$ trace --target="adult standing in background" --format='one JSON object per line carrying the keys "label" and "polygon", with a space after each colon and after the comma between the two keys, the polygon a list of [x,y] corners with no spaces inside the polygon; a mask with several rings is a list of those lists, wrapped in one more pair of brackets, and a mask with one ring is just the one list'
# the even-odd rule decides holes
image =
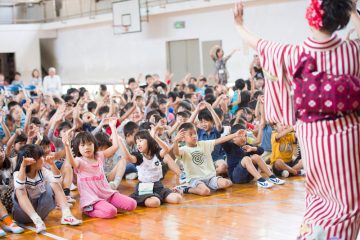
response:
{"label": "adult standing in background", "polygon": [[[296,132],[305,164],[306,176],[306,210],[301,229],[299,239],[312,239],[355,240],[359,232],[360,222],[360,119],[355,112],[359,105],[359,93],[352,95],[351,91],[360,91],[358,86],[360,74],[360,40],[343,40],[336,35],[336,31],[345,28],[351,18],[359,35],[360,33],[360,17],[356,10],[356,0],[310,0],[306,15],[312,34],[302,44],[296,45],[275,43],[259,38],[247,30],[244,25],[244,7],[242,3],[236,5],[234,12],[234,18],[237,29],[243,39],[253,48],[258,51],[266,82],[265,87],[265,113],[267,120],[274,122],[281,122],[287,125],[294,125],[296,119]],[[342,111],[346,106],[354,108]],[[336,96],[330,100],[326,96]],[[342,103],[346,98],[348,103]]]}
{"label": "adult standing in background", "polygon": [[233,50],[229,55],[225,56],[224,57],[224,52],[222,48],[218,45],[216,45],[212,47],[210,51],[210,55],[212,59],[215,63],[215,72],[214,74],[217,80],[217,83],[221,85],[226,85],[228,81],[229,75],[228,70],[227,72],[226,64],[227,62],[231,57],[238,49]]}
{"label": "adult standing in background", "polygon": [[42,82],[39,70],[38,69],[34,69],[32,72],[31,82],[30,80],[31,85],[37,86],[35,87],[38,89],[40,89],[42,84]]}
{"label": "adult standing in background", "polygon": [[43,83],[44,93],[50,95],[62,96],[61,95],[62,89],[61,78],[57,75],[56,74],[56,70],[54,67],[50,67],[48,71],[48,76],[45,77]]}

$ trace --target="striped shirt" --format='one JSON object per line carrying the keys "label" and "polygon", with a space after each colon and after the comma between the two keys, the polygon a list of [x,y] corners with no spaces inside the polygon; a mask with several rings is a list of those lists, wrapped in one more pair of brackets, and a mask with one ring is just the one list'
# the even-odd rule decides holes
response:
{"label": "striped shirt", "polygon": [[265,105],[266,119],[271,122],[281,122],[287,125],[294,125],[295,121],[295,116],[293,100],[293,75],[296,66],[302,53],[310,54],[317,62],[317,67],[320,72],[322,71],[336,76],[345,74],[349,74],[353,76],[360,76],[360,40],[343,41],[335,33],[330,39],[324,42],[318,42],[310,38],[306,39],[301,45],[295,45],[281,44],[263,40],[258,41],[257,48],[265,76]]}

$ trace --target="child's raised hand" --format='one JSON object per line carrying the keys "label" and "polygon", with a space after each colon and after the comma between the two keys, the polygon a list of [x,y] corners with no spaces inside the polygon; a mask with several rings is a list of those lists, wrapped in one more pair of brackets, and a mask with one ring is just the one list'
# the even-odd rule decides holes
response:
{"label": "child's raised hand", "polygon": [[62,140],[65,146],[70,146],[70,145],[72,138],[72,133],[73,129],[69,129],[71,130],[66,131],[64,135],[62,136]]}
{"label": "child's raised hand", "polygon": [[25,167],[33,164],[37,162],[32,158],[24,157],[22,162],[21,165],[23,167]]}
{"label": "child's raised hand", "polygon": [[113,117],[109,119],[109,124],[110,128],[116,128],[117,120],[117,118]]}
{"label": "child's raised hand", "polygon": [[18,136],[22,134],[23,130],[24,129],[19,128],[17,130],[16,128],[15,134]]}
{"label": "child's raised hand", "polygon": [[52,166],[55,165],[54,159],[55,161],[55,156],[51,155],[48,156],[46,156],[45,161],[47,163]]}
{"label": "child's raised hand", "polygon": [[246,133],[247,132],[243,129],[238,130],[235,134],[236,136],[234,137],[240,137],[245,135]]}
{"label": "child's raised hand", "polygon": [[207,106],[206,107],[206,102],[201,102],[198,104],[198,108],[200,111],[206,108]]}
{"label": "child's raised hand", "polygon": [[181,129],[177,134],[174,140],[176,141],[174,142],[179,142],[183,140],[185,136],[185,130],[183,129]]}

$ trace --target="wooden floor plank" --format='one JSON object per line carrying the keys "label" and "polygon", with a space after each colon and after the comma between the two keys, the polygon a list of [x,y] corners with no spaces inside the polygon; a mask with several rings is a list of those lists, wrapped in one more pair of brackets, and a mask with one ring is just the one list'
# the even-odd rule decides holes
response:
{"label": "wooden floor plank", "polygon": [[[75,216],[84,220],[83,225],[76,227],[63,226],[59,225],[61,212],[57,210],[53,211],[46,220],[47,232],[66,239],[101,239],[105,240],[120,239],[134,240],[138,239],[177,240],[185,239],[204,240],[219,239],[228,240],[237,239],[282,240],[295,239],[304,213],[305,199],[304,179],[300,177],[287,179],[287,184],[270,189],[260,189],[253,183],[241,185],[235,185],[225,191],[219,191],[208,197],[203,197],[192,195],[185,195],[183,204],[177,205],[163,205],[157,209],[138,208],[134,211],[129,213],[120,213],[115,219],[93,219],[81,214],[78,203],[74,206],[73,211]],[[30,231],[26,231],[23,235],[8,234],[8,239],[53,239]],[[137,181],[125,181],[121,183],[120,191],[124,194],[131,194]],[[170,175],[164,181],[166,186],[172,186],[176,184],[176,176]],[[78,192],[71,193],[78,199]]]}

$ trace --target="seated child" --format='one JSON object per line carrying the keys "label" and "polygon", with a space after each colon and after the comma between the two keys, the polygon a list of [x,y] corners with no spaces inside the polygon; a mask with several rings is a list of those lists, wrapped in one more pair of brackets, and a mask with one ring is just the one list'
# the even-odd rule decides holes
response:
{"label": "seated child", "polygon": [[14,174],[14,184],[15,192],[13,198],[13,216],[17,223],[25,224],[33,222],[35,224],[37,233],[47,230],[45,224],[43,221],[51,211],[55,208],[57,203],[60,207],[62,212],[61,224],[74,225],[78,225],[82,223],[82,221],[75,218],[70,211],[63,191],[59,183],[61,182],[61,176],[59,170],[55,167],[54,158],[50,156],[46,157],[45,161],[51,166],[51,171],[50,171],[43,167],[44,157],[43,159],[44,151],[40,146],[32,144],[27,144],[19,150],[17,165]]}
{"label": "seated child", "polygon": [[[183,123],[180,127],[173,146],[173,150],[176,157],[182,161],[186,175],[186,185],[177,187],[175,190],[185,193],[191,193],[203,196],[210,195],[211,191],[227,188],[233,185],[231,181],[220,176],[216,176],[216,172],[211,155],[211,153],[214,149],[215,145],[221,144],[228,141],[241,134],[240,131],[230,135],[213,140],[203,141],[198,141],[196,127],[191,123]],[[183,140],[187,144],[179,149],[179,142]]]}
{"label": "seated child", "polygon": [[[234,133],[240,130],[241,132],[240,136],[235,137],[232,141],[226,142],[222,144],[223,148],[227,154],[228,168],[228,175],[233,183],[249,183],[254,177],[257,181],[258,187],[265,188],[269,188],[273,186],[273,184],[284,184],[285,181],[277,178],[269,169],[260,156],[264,151],[261,147],[257,147],[249,144],[247,144],[246,133],[245,128],[239,124],[235,124],[231,129],[231,133]],[[257,167],[258,167],[269,177],[268,181],[263,178],[258,172]]]}
{"label": "seated child", "polygon": [[128,211],[133,211],[136,207],[136,202],[132,199],[119,193],[118,191],[112,190],[106,178],[103,167],[106,158],[108,158],[114,155],[118,148],[118,139],[116,131],[116,119],[112,119],[109,124],[112,132],[112,146],[103,151],[99,151],[95,137],[90,132],[81,132],[76,135],[73,143],[73,147],[75,158],[73,157],[70,145],[71,138],[70,133],[71,130],[67,132],[63,138],[66,154],[66,161],[70,161],[77,176],[77,182],[80,195],[80,206],[83,212],[90,217],[107,218],[112,218],[116,216],[118,208]]}
{"label": "seated child", "polygon": [[271,163],[273,166],[273,172],[279,176],[288,177],[290,173],[292,176],[299,175],[304,175],[303,166],[301,159],[298,159],[295,161],[292,160],[293,154],[293,145],[296,143],[295,134],[292,127],[287,127],[280,123],[277,123],[275,127],[276,132],[272,133],[271,141],[272,147]]}
{"label": "seated child", "polygon": [[179,193],[174,193],[169,189],[164,187],[161,181],[163,177],[163,171],[162,166],[164,157],[170,150],[168,146],[160,139],[157,132],[159,125],[158,125],[151,130],[151,135],[147,130],[140,131],[135,135],[136,143],[138,148],[138,152],[134,152],[131,154],[127,153],[125,154],[126,158],[129,162],[135,163],[138,171],[138,178],[140,182],[136,185],[135,193],[130,196],[135,199],[140,206],[153,207],[159,207],[163,202],[177,204],[182,201],[182,197]]}

